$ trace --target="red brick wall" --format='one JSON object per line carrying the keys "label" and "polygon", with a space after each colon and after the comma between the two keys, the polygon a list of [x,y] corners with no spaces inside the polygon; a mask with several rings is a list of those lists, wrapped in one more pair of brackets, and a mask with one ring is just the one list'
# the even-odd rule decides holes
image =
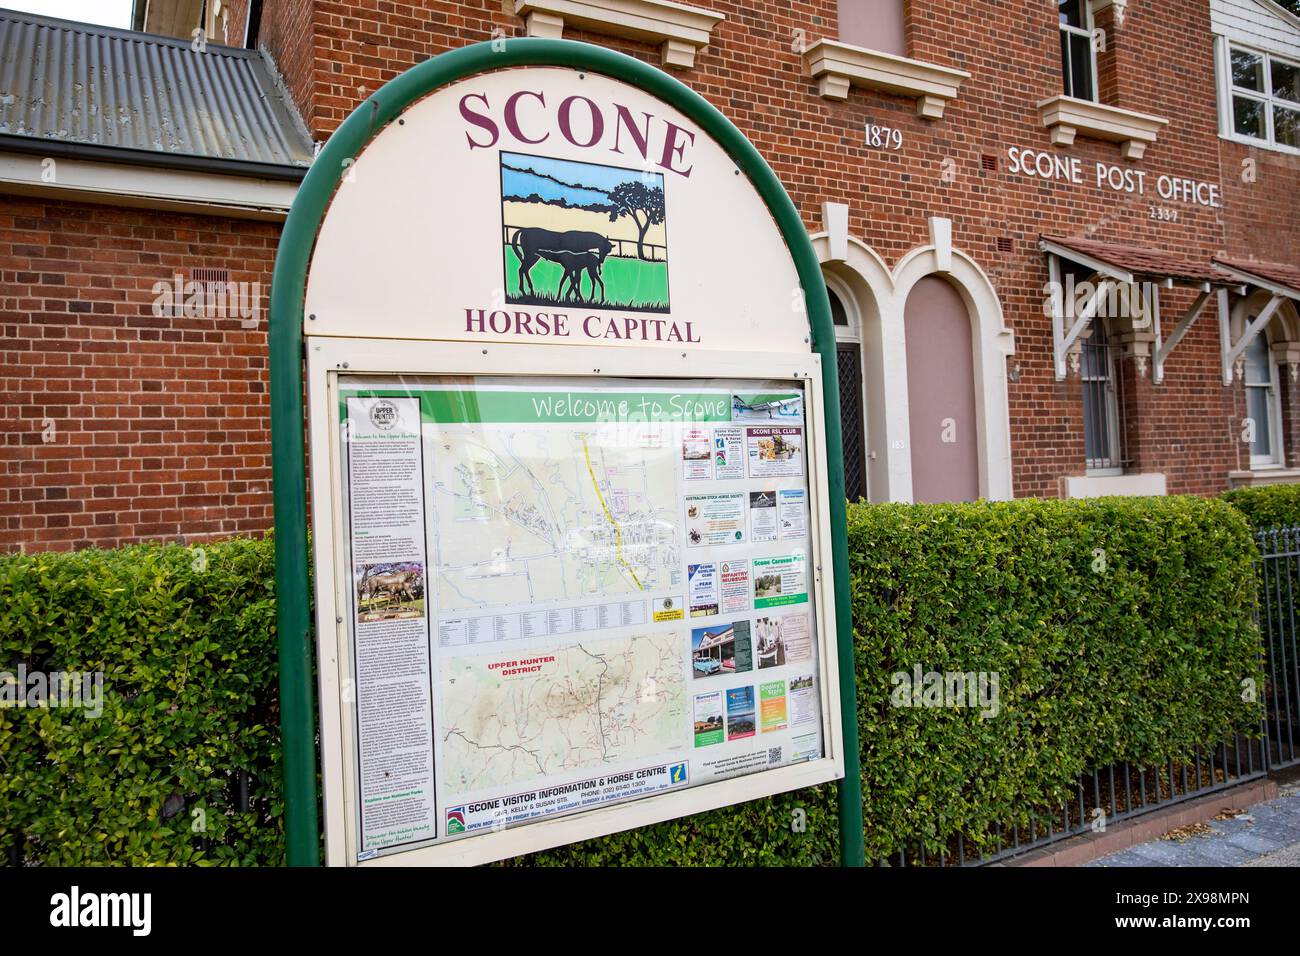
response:
{"label": "red brick wall", "polygon": [[314,121],[316,106],[313,83],[317,67],[314,50],[319,41],[314,7],[320,6],[311,0],[267,0],[263,4],[258,44],[272,56],[309,130],[318,138]]}
{"label": "red brick wall", "polygon": [[227,0],[223,5],[223,9],[227,10],[227,24],[228,44],[237,47],[243,47],[247,26],[247,19],[249,11],[249,0]]}
{"label": "red brick wall", "polygon": [[267,291],[279,227],[270,224],[6,197],[0,201],[0,405],[8,425],[0,447],[0,550],[58,549],[181,536],[189,540],[263,530],[271,523],[265,302],[255,328],[245,329],[241,319],[156,317],[154,283],[189,277],[191,267],[226,268],[233,282],[259,283]]}
{"label": "red brick wall", "polygon": [[[926,219],[937,214],[954,220],[954,241],[990,275],[1016,339],[1016,380],[1008,382],[1016,495],[1059,495],[1062,476],[1083,473],[1082,401],[1078,376],[1053,379],[1050,323],[1042,314],[1047,268],[1036,243],[1041,233],[1072,235],[1159,247],[1205,261],[1218,252],[1300,263],[1300,159],[1220,141],[1217,132],[1212,41],[1207,0],[1130,3],[1122,26],[1108,12],[1098,19],[1108,38],[1102,61],[1102,100],[1170,119],[1142,162],[1126,163],[1115,145],[1080,137],[1070,150],[1054,151],[1035,105],[1062,90],[1056,0],[906,0],[909,54],[972,73],[942,121],[921,121],[907,98],[854,90],[845,103],[821,99],[801,62],[800,43],[837,35],[836,0],[709,2],[726,17],[692,70],[673,72],[723,111],[750,137],[781,178],[811,229],[818,230],[824,200],[850,205],[850,231],[891,263],[927,239]],[[5,403],[23,426],[7,439],[4,546],[104,542],[177,533],[214,534],[267,525],[265,432],[262,333],[188,320],[157,325],[148,310],[150,284],[179,265],[224,264],[268,282],[274,227],[95,209],[5,202],[0,257],[5,286],[5,349],[22,367],[6,375]],[[260,42],[272,53],[315,136],[323,139],[370,92],[408,67],[440,52],[497,35],[522,36],[524,24],[497,0],[398,2],[391,0],[280,0],[266,4]],[[1166,473],[1170,492],[1215,493],[1242,462],[1243,390],[1221,386],[1217,319],[1211,306],[1173,353],[1160,387],[1128,359],[1129,437],[1136,468]],[[1148,172],[1146,196],[1012,175],[1006,150],[1012,145],[1080,157],[1088,174],[1095,160]],[[1162,173],[1217,183],[1225,196],[1221,210],[1159,200],[1151,184]],[[654,47],[570,30],[565,34],[658,63]],[[862,132],[868,122],[902,129],[901,151],[870,149]],[[65,444],[41,445],[38,427],[49,405],[70,422]],[[1193,300],[1193,292],[1175,289],[1161,294],[1166,332]],[[82,412],[74,402],[89,386],[107,400]],[[1151,218],[1152,205],[1178,210],[1176,223]],[[1255,160],[1253,183],[1242,178],[1244,159]],[[102,445],[113,453],[86,457]]]}

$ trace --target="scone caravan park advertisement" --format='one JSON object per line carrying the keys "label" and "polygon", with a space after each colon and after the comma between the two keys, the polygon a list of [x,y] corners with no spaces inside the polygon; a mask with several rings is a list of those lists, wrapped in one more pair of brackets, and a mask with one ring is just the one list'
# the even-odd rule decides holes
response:
{"label": "scone caravan park advertisement", "polygon": [[359,861],[806,762],[826,754],[814,588],[804,390],[793,383],[756,380],[628,380],[495,377],[391,379],[344,377],[338,382],[342,497],[351,581],[347,618],[355,679],[354,727]]}

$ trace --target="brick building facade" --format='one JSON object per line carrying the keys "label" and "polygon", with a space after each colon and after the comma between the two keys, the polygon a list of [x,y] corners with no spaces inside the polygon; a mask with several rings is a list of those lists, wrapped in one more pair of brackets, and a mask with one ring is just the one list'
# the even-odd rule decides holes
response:
{"label": "brick building facade", "polygon": [[[748,136],[786,185],[821,255],[840,325],[850,488],[873,501],[1116,493],[1216,493],[1234,484],[1300,479],[1300,319],[1300,101],[1300,21],[1268,0],[824,0],[792,4],[711,2],[703,20],[651,0],[420,2],[237,2],[227,5],[224,38],[256,43],[305,138],[322,142],[369,93],[416,62],[468,43],[533,34],[596,42],[663,66],[711,102]],[[0,134],[0,160],[29,145],[0,181],[0,400],[10,423],[0,454],[0,548],[33,550],[254,532],[270,526],[265,311],[250,319],[159,312],[157,284],[204,269],[266,291],[286,201],[230,197],[236,180],[252,191],[270,167],[210,168],[186,197],[40,181],[36,167],[44,140],[34,123],[24,144]],[[1139,284],[1138,308],[1080,323],[1071,303],[1059,303],[1055,337],[1049,283],[1055,268],[1063,282]],[[1260,315],[1258,342],[1241,339]],[[1157,295],[1161,337],[1151,321]],[[15,134],[12,111],[0,131]]]}

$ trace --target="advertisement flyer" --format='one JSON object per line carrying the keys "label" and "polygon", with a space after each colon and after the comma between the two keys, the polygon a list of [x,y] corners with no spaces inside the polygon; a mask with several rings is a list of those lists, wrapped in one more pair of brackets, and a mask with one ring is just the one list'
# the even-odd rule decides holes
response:
{"label": "advertisement flyer", "polygon": [[758,648],[760,668],[776,667],[809,660],[811,648],[808,618],[806,614],[793,614],[783,617],[761,617],[756,620],[754,627]]}
{"label": "advertisement flyer", "polygon": [[745,543],[745,494],[741,492],[684,496],[688,547],[712,546]]}
{"label": "advertisement flyer", "polygon": [[717,569],[715,564],[689,564],[687,570],[691,617],[705,617],[717,615],[719,611]]}
{"label": "advertisement flyer", "polygon": [[708,429],[690,428],[684,432],[682,443],[683,478],[687,480],[709,479],[713,477],[712,446]]}
{"label": "advertisement flyer", "polygon": [[749,466],[749,478],[769,477],[801,476],[803,472],[803,445],[802,428],[797,426],[777,427],[751,427],[746,429],[746,441]]}
{"label": "advertisement flyer", "polygon": [[808,506],[806,489],[789,489],[778,492],[779,535],[783,539],[797,539],[807,536]]}
{"label": "advertisement flyer", "polygon": [[755,695],[752,685],[726,690],[727,716],[727,740],[731,741],[756,736],[756,726]]}
{"label": "advertisement flyer", "polygon": [[741,479],[745,477],[745,460],[743,428],[729,426],[714,428],[714,474],[717,480]]}
{"label": "advertisement flyer", "polygon": [[764,490],[749,493],[749,519],[750,539],[751,543],[762,543],[778,540],[777,499],[775,491]]}
{"label": "advertisement flyer", "polygon": [[681,597],[670,597],[657,598],[653,603],[653,619],[655,623],[671,621],[679,621],[684,619],[684,603]]}
{"label": "advertisement flyer", "polygon": [[724,727],[722,691],[715,692],[694,696],[694,746],[699,747],[722,743],[724,739]]}
{"label": "advertisement flyer", "polygon": [[803,419],[803,406],[802,395],[796,392],[787,393],[737,394],[733,396],[732,417],[733,421],[771,424],[798,423]]}
{"label": "advertisement flyer", "polygon": [[691,633],[692,675],[697,678],[748,672],[753,669],[752,641],[749,621],[740,621],[692,629]]}
{"label": "advertisement flyer", "polygon": [[806,555],[799,553],[783,556],[752,559],[752,569],[755,600],[754,607],[759,610],[807,602],[806,565]]}
{"label": "advertisement flyer", "polygon": [[356,694],[346,743],[354,752],[358,860],[782,767],[823,754],[824,712],[819,693],[816,634],[807,570],[812,557],[801,395],[776,383],[753,382],[750,389],[640,380],[380,379],[340,377],[341,487],[347,538],[346,625]]}
{"label": "advertisement flyer", "polygon": [[789,683],[789,698],[790,722],[793,727],[802,727],[816,723],[819,717],[813,676],[809,674],[792,678]]}
{"label": "advertisement flyer", "polygon": [[721,614],[730,615],[750,610],[751,604],[748,564],[748,560],[729,560],[720,563]]}
{"label": "advertisement flyer", "polygon": [[761,723],[762,733],[769,733],[786,729],[787,723],[787,701],[784,681],[777,680],[760,684],[761,716]]}

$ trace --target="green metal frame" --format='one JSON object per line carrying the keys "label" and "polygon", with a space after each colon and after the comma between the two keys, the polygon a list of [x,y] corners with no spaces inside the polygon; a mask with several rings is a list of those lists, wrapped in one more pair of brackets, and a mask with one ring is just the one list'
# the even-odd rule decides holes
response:
{"label": "green metal frame", "polygon": [[828,472],[845,779],[839,783],[841,862],[847,866],[864,866],[858,731],[843,470],[842,437],[838,400],[836,345],[828,298],[819,263],[801,219],[777,177],[748,139],[716,108],[669,74],[621,53],[575,41],[517,38],[481,43],[436,56],[394,78],[361,104],[341,125],[323,147],[297,193],[280,239],[273,275],[269,334],[281,720],[288,865],[320,865],[320,844],[309,583],[304,432],[303,317],[306,280],[312,248],[327,207],[348,166],[378,132],[417,100],[450,83],[495,69],[523,66],[560,66],[602,74],[636,86],[676,108],[716,140],[755,186],[778,226],[795,263],[804,292],[813,347],[821,357]]}

